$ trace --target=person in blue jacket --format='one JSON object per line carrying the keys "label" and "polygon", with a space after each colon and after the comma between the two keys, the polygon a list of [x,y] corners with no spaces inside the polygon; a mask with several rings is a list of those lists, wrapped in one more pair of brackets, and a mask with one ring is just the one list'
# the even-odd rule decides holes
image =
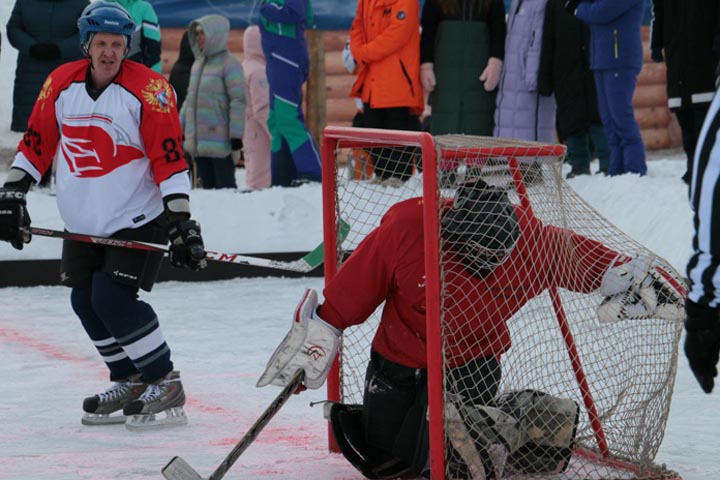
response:
{"label": "person in blue jacket", "polygon": [[266,69],[269,87],[270,103],[270,111],[268,117],[268,127],[271,134],[271,185],[289,186],[321,180],[321,163],[318,149],[312,136],[306,127],[302,110],[302,85],[308,78],[310,63],[305,34],[306,26],[312,23],[312,8],[309,0],[264,0],[260,10],[261,43],[266,62]]}
{"label": "person in blue jacket", "polygon": [[639,126],[634,116],[632,100],[638,76],[643,64],[642,42],[640,30],[643,14],[644,0],[566,0],[565,7],[578,18],[589,25],[591,34],[590,65],[595,77],[598,97],[598,106],[611,151],[608,175],[612,176],[633,172],[644,176],[647,172],[645,147],[641,137]]}

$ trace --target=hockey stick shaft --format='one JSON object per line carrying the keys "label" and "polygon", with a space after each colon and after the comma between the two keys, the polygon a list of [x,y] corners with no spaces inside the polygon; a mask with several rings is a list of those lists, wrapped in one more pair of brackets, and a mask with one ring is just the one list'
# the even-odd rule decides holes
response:
{"label": "hockey stick shaft", "polygon": [[[223,253],[212,251],[206,251],[207,259],[213,261],[269,268],[306,273],[321,265],[323,261],[323,243],[298,260],[292,261],[282,261],[244,255]],[[127,240],[94,236],[49,229],[31,227],[30,231],[34,235],[71,240],[114,247],[167,253],[169,248],[163,245],[132,240]],[[340,230],[343,240],[349,229],[348,225],[346,229],[344,221]]]}
{"label": "hockey stick shaft", "polygon": [[[239,457],[253,442],[269,422],[299,387],[304,377],[304,371],[299,369],[292,378],[241,439],[207,480],[221,480]],[[167,480],[203,480],[201,476],[185,461],[180,457],[174,457],[161,471]]]}

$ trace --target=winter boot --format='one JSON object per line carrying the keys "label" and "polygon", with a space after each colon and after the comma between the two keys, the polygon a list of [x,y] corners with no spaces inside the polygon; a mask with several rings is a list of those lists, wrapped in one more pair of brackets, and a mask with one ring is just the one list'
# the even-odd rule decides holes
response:
{"label": "winter boot", "polygon": [[99,425],[125,423],[126,417],[122,414],[112,416],[113,413],[122,411],[123,407],[138,398],[145,391],[147,384],[143,383],[140,374],[136,374],[126,379],[119,380],[111,387],[103,393],[85,398],[83,402],[83,409],[85,414],[81,420],[82,424],[87,425]]}
{"label": "winter boot", "polygon": [[185,396],[179,372],[173,371],[154,382],[148,384],[144,392],[135,400],[125,405],[123,412],[127,417],[126,428],[130,430],[140,430],[171,425],[181,425],[188,422],[184,412]]}

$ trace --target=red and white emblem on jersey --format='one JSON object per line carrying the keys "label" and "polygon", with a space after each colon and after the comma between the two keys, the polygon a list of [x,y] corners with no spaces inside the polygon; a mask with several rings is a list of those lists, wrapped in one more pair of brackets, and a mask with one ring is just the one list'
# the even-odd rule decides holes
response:
{"label": "red and white emblem on jersey", "polygon": [[68,117],[63,122],[60,148],[62,156],[68,164],[71,173],[78,177],[90,178],[103,176],[122,166],[145,156],[143,150],[138,146],[132,145],[129,135],[125,132],[108,117],[99,115]]}
{"label": "red and white emblem on jersey", "polygon": [[168,113],[173,105],[171,91],[168,83],[162,79],[154,79],[142,90],[142,94],[145,101],[151,106],[152,110],[161,113]]}

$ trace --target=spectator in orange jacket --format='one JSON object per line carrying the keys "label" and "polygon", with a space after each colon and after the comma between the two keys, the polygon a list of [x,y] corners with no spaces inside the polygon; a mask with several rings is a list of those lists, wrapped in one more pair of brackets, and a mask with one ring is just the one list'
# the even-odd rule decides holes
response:
{"label": "spectator in orange jacket", "polygon": [[[364,127],[373,128],[420,131],[419,115],[423,112],[424,106],[423,92],[420,82],[420,37],[419,6],[417,0],[398,0],[390,5],[368,0],[360,0],[350,33],[350,52],[357,66],[358,76],[349,96],[361,98],[364,104]],[[374,160],[374,173],[378,180],[395,182],[407,180],[412,174],[412,152],[394,151],[382,158],[377,156]]]}

